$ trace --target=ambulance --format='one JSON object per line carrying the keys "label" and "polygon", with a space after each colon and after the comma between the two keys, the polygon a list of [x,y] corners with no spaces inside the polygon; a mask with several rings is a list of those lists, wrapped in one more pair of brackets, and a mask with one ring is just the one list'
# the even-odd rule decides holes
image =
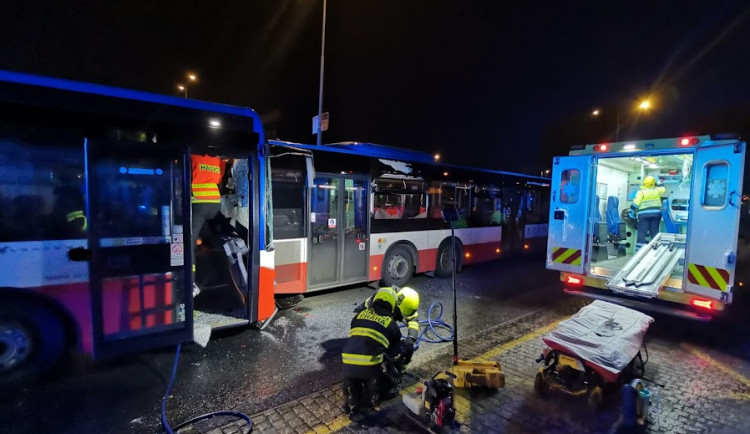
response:
{"label": "ambulance", "polygon": [[[639,309],[655,311],[706,321],[725,311],[732,302],[736,288],[743,285],[737,273],[744,270],[737,258],[747,256],[737,250],[740,221],[747,198],[742,193],[746,143],[734,135],[704,135],[700,136],[581,145],[572,147],[569,155],[553,158],[548,241],[546,263],[548,269],[560,271],[566,292],[610,301]],[[644,232],[639,240],[637,219],[631,206],[647,177],[652,177],[660,188],[661,216],[658,233]]]}

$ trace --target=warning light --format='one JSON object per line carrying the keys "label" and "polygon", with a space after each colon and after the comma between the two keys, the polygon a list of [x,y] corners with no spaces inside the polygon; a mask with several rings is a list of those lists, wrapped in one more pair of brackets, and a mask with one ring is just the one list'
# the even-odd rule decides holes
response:
{"label": "warning light", "polygon": [[713,309],[713,301],[707,300],[693,299],[691,302],[692,305],[703,308],[708,309]]}
{"label": "warning light", "polygon": [[[497,254],[498,252],[498,254],[501,253],[501,249],[500,248],[496,248],[495,252],[496,251]],[[740,283],[741,285],[741,282]]]}
{"label": "warning light", "polygon": [[738,281],[738,286],[743,287],[744,285],[744,284],[741,280],[739,283]]}
{"label": "warning light", "polygon": [[199,238],[196,240],[196,244],[198,245],[202,245],[202,240],[203,239]]}
{"label": "warning light", "polygon": [[524,249],[529,249],[530,246],[528,244],[524,244]]}
{"label": "warning light", "polygon": [[607,151],[608,147],[606,144],[602,144],[598,146],[598,150],[602,152]]}
{"label": "warning light", "polygon": [[377,266],[373,266],[373,271],[377,271],[378,269],[378,267]]}
{"label": "warning light", "polygon": [[468,252],[466,252],[465,255],[466,258],[470,258],[471,256],[472,255]]}
{"label": "warning light", "polygon": [[695,145],[699,143],[699,139],[697,138],[682,138],[679,143],[680,143],[681,146],[688,146]]}
{"label": "warning light", "polygon": [[581,278],[573,276],[567,276],[567,283],[576,285],[580,285],[583,282]]}

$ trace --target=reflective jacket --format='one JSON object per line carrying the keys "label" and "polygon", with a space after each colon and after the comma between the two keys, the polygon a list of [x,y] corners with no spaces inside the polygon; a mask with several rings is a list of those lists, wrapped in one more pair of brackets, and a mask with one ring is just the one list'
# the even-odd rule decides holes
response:
{"label": "reflective jacket", "polygon": [[[394,319],[398,322],[403,322],[408,328],[407,337],[413,338],[415,341],[418,339],[420,332],[419,324],[417,319],[418,315],[418,312],[416,312],[408,318],[403,317],[400,311],[397,306],[394,316]],[[372,296],[371,296],[361,305],[357,308],[356,308],[354,312],[357,313],[367,308],[371,308]]]}
{"label": "reflective jacket", "polygon": [[382,365],[385,353],[394,358],[398,351],[398,345],[401,339],[401,334],[397,323],[389,312],[376,307],[365,309],[355,315],[351,322],[349,337],[345,343],[342,351],[343,375],[349,378],[364,379],[375,378],[382,373]]}
{"label": "reflective jacket", "polygon": [[638,191],[632,203],[631,208],[636,211],[638,216],[653,214],[661,215],[661,197],[667,192],[665,187],[658,186],[651,188],[643,188]]}
{"label": "reflective jacket", "polygon": [[191,155],[192,174],[191,195],[191,203],[220,203],[221,197],[218,185],[222,179],[224,170],[224,162],[218,157],[203,155]]}

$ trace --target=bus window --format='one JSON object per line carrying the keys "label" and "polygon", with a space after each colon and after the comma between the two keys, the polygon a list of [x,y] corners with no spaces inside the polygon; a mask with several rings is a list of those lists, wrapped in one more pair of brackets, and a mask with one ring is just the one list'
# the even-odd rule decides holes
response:
{"label": "bus window", "polygon": [[494,186],[478,186],[474,185],[473,187],[471,214],[472,225],[481,226],[499,225],[503,223],[501,204],[501,193],[500,189]]}
{"label": "bus window", "polygon": [[271,173],[272,177],[273,199],[273,239],[279,240],[305,237],[304,222],[305,179],[303,167],[292,167],[292,160],[281,160],[285,157],[280,157],[272,161],[273,167]]}
{"label": "bus window", "polygon": [[0,179],[0,195],[3,205],[0,209],[0,242],[11,241],[35,241],[85,238],[87,226],[84,203],[83,151],[82,142],[78,149],[49,148],[46,143],[32,144],[24,140],[7,138],[0,140],[0,172],[4,174]]}
{"label": "bus window", "polygon": [[424,189],[424,182],[417,180],[411,180],[384,178],[379,178],[375,183],[375,191],[373,197],[373,205],[374,219],[419,219],[427,217],[426,196]]}

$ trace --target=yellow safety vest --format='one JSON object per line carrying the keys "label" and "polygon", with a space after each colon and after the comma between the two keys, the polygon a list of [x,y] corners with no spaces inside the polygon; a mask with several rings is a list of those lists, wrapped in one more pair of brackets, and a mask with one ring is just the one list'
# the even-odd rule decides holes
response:
{"label": "yellow safety vest", "polygon": [[638,191],[634,199],[633,204],[638,208],[638,215],[649,213],[661,213],[661,197],[666,191],[666,187],[655,187],[653,188],[643,188]]}

